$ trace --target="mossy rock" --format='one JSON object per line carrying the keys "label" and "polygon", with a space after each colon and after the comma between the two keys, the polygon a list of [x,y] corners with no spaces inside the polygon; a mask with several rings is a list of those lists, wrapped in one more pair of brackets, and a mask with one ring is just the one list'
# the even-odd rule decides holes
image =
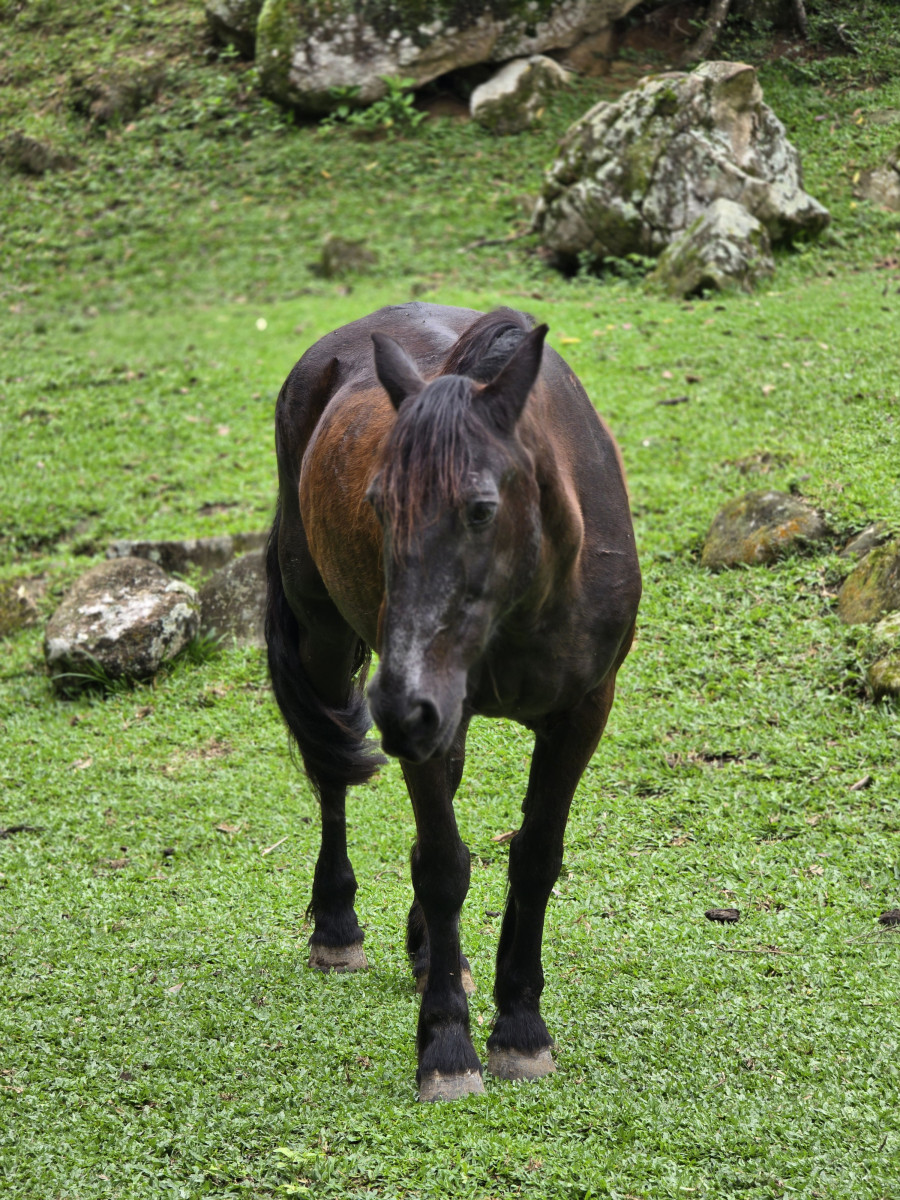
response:
{"label": "mossy rock", "polygon": [[[555,161],[546,174],[533,225],[558,266],[570,271],[586,261],[600,265],[606,260],[631,254],[658,255],[720,199],[734,202],[755,217],[773,245],[816,237],[829,224],[829,212],[803,189],[800,159],[774,112],[764,103],[755,68],[742,62],[705,62],[693,72],[666,72],[646,77],[615,102],[599,102],[566,132]],[[627,226],[631,236],[621,237]]]}
{"label": "mossy rock", "polygon": [[[354,0],[265,0],[256,25],[256,56],[263,93],[279,103],[312,114],[325,114],[349,99],[362,104],[370,104],[386,95],[385,77],[403,77],[415,88],[451,71],[484,63],[499,63],[553,49],[567,49],[588,36],[607,29],[638,4],[639,0],[472,0],[370,0],[364,5]],[[348,98],[348,89],[358,89]]]}
{"label": "mossy rock", "polygon": [[242,56],[252,59],[255,47],[257,22],[264,0],[206,0],[205,11],[208,26],[217,40],[238,50]]}
{"label": "mossy rock", "polygon": [[672,241],[660,257],[656,267],[647,280],[648,287],[662,289],[669,297],[684,298],[710,291],[753,291],[757,283],[772,276],[775,268],[765,227],[741,205],[720,197],[682,234]]}
{"label": "mossy rock", "polygon": [[770,490],[749,492],[727,503],[714,518],[702,551],[701,565],[713,570],[745,564],[756,565],[769,563],[805,548],[813,543],[828,540],[829,532],[821,515],[801,500],[790,494]]}
{"label": "mossy rock", "polygon": [[841,618],[846,624],[867,624],[878,620],[886,614],[900,610],[900,537],[870,551],[846,579],[838,595],[838,611]]}

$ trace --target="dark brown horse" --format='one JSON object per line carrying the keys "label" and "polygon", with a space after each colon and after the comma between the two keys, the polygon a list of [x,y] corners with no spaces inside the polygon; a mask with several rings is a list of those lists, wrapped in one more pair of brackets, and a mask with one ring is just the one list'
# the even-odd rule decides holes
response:
{"label": "dark brown horse", "polygon": [[410,863],[415,896],[407,926],[407,948],[423,992],[418,1024],[418,1078],[421,1099],[447,1099],[482,1090],[482,1067],[469,1034],[466,964],[457,927],[470,876],[469,854],[456,827],[452,802],[463,771],[467,727],[473,714],[511,718],[535,732],[535,743],[520,829],[510,844],[509,889],[496,962],[496,1020],[487,1044],[493,1076],[533,1079],[553,1071],[552,1040],[540,1013],[542,936],[546,905],[562,864],[564,830],[573,793],[600,739],[613,701],[616,674],[631,645],[641,585],[622,466],[615,443],[568,365],[543,343],[547,330],[508,308],[485,315],[469,310],[413,303],[384,309],[328,334],[308,350],[287,378],[276,407],[276,437],[280,498],[268,551],[267,641],[273,689],[321,806],[322,838],[312,889],[311,967],[352,971],[366,965],[354,902],[357,884],[346,848],[345,801],[347,786],[367,780],[383,760],[364,739],[369,723],[364,686],[372,648],[381,656],[367,699],[385,751],[399,758],[412,801],[417,832]]}

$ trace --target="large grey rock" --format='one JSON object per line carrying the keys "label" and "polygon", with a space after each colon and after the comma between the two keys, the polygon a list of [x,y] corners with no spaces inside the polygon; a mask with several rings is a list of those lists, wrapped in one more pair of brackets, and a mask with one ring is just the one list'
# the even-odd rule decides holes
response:
{"label": "large grey rock", "polygon": [[755,69],[743,63],[709,62],[690,73],[671,72],[645,78],[615,103],[602,102],[591,109],[565,134],[558,156],[546,176],[533,223],[561,267],[635,254],[656,255],[700,217],[719,197],[741,205],[764,226],[772,243],[817,235],[830,220],[827,210],[803,190],[799,156],[786,137],[783,125],[764,102]]}
{"label": "large grey rock", "polygon": [[776,491],[752,491],[729,502],[719,511],[711,525],[702,553],[701,565],[713,569],[736,566],[742,564],[754,565],[772,562],[808,545],[828,538],[828,531],[821,515],[793,495]]}
{"label": "large grey rock", "polygon": [[900,212],[900,146],[898,146],[881,166],[862,172],[859,184],[859,193],[865,198],[881,207],[891,211]]}
{"label": "large grey rock", "polygon": [[370,103],[386,95],[385,76],[407,78],[417,87],[452,70],[570,47],[592,34],[599,33],[636,6],[639,0],[484,0],[477,4],[461,4],[456,0],[435,0],[427,6],[394,0],[368,5],[348,0],[265,0],[257,25],[257,61],[263,93],[279,102],[313,114],[328,112],[340,102],[333,90],[357,88],[360,103]]}
{"label": "large grey rock", "polygon": [[158,566],[142,558],[119,558],[99,564],[80,577],[47,624],[44,647],[47,665],[57,687],[64,692],[74,692],[102,674],[111,679],[151,677],[195,637],[199,627],[199,604],[197,594],[187,583],[171,580]]}
{"label": "large grey rock", "polygon": [[204,8],[208,26],[218,41],[235,47],[244,57],[252,57],[255,46],[257,21],[264,0],[206,0]]}
{"label": "large grey rock", "polygon": [[267,535],[263,532],[248,533],[179,540],[118,540],[110,544],[107,550],[107,559],[121,557],[138,557],[155,563],[167,572],[181,574],[193,568],[205,571],[214,571],[225,565],[236,555],[261,547],[265,542]]}
{"label": "large grey rock", "polygon": [[534,55],[528,58],[519,58],[505,64],[497,74],[474,90],[470,99],[470,112],[473,119],[494,133],[505,135],[522,132],[530,126],[546,103],[548,95],[569,83],[570,75],[552,59],[541,55]]}
{"label": "large grey rock", "polygon": [[844,622],[850,624],[865,624],[877,621],[885,615],[900,610],[900,537],[888,543],[874,548],[864,557],[845,580],[838,594],[838,613]]}
{"label": "large grey rock", "polygon": [[266,583],[264,552],[259,550],[234,559],[209,579],[200,590],[201,618],[201,634],[234,639],[242,644],[261,647],[265,645],[264,626]]}
{"label": "large grey rock", "polygon": [[721,198],[714,201],[702,215],[664,250],[654,270],[648,277],[648,283],[660,288],[673,297],[687,297],[708,290],[741,290],[750,292],[759,281],[772,275],[775,268],[765,227],[740,204]]}

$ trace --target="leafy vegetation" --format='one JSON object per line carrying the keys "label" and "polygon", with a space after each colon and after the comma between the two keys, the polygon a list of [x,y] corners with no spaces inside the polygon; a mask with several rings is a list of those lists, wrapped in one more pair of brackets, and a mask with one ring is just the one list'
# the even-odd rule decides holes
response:
{"label": "leafy vegetation", "polygon": [[[698,546],[719,504],[753,485],[797,490],[827,511],[836,546],[876,517],[900,529],[899,220],[854,197],[854,178],[895,144],[900,71],[873,85],[883,44],[865,43],[840,76],[782,58],[762,68],[766,95],[804,155],[807,188],[833,210],[833,236],[780,259],[774,284],[757,295],[675,305],[643,294],[637,269],[607,280],[556,277],[526,237],[528,201],[564,127],[610,85],[586,81],[556,101],[534,134],[499,140],[454,117],[429,116],[409,135],[362,143],[348,130],[295,125],[256,97],[252,69],[203,45],[199,10],[175,1],[61,5],[5,3],[0,100],[3,121],[79,159],[74,169],[31,178],[3,169],[0,203],[0,578],[43,581],[43,616],[114,536],[193,536],[265,527],[274,503],[273,399],[290,365],[317,336],[378,306],[416,297],[483,308],[510,302],[542,318],[617,435],[628,470],[646,583],[639,640],[625,668],[609,731],[576,796],[562,875],[547,918],[545,1014],[558,1042],[558,1075],[532,1086],[489,1082],[486,1096],[443,1107],[415,1104],[413,1034],[417,1001],[402,950],[412,819],[396,763],[351,801],[351,842],[372,969],[364,977],[321,977],[305,969],[306,905],[318,841],[315,802],[291,763],[258,651],[198,646],[153,686],[59,701],[43,676],[40,625],[4,639],[0,682],[0,1185],[9,1197],[284,1196],[471,1197],[891,1197],[897,1192],[898,934],[875,919],[900,903],[898,709],[865,696],[866,632],[838,622],[833,596],[849,564],[832,553],[712,576],[697,566]],[[471,1006],[475,1044],[482,1050],[492,1016],[491,969],[504,893],[504,833],[517,825],[530,739],[511,724],[477,723],[457,812],[475,862],[463,933],[478,989]],[[366,274],[325,282],[312,269],[328,231],[365,241],[379,256]],[[109,94],[123,60],[154,65],[155,80],[127,116],[115,116]],[[729,904],[743,912],[735,927],[711,926],[702,912]]]}

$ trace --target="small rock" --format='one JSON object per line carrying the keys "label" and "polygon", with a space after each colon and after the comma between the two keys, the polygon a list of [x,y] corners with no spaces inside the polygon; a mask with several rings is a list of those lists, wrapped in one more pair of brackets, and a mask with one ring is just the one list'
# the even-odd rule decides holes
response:
{"label": "small rock", "polygon": [[210,578],[200,590],[201,618],[201,634],[233,638],[241,644],[261,647],[265,646],[264,623],[266,594],[265,553],[261,550],[236,558]]}
{"label": "small rock", "polygon": [[494,133],[504,135],[522,132],[533,123],[551,93],[568,84],[571,75],[551,59],[541,55],[534,55],[528,58],[519,58],[505,64],[497,74],[473,91],[470,101],[470,112],[474,120]]}
{"label": "small rock", "polygon": [[701,565],[713,569],[745,564],[752,565],[770,563],[814,542],[827,540],[828,530],[820,514],[792,495],[775,491],[752,491],[727,503],[716,516],[711,526],[702,552]]}
{"label": "small rock", "polygon": [[735,908],[712,908],[704,913],[706,918],[713,922],[734,924],[740,919],[740,911]]}
{"label": "small rock", "polygon": [[221,568],[235,556],[264,546],[267,536],[266,532],[259,532],[180,540],[155,540],[147,541],[119,540],[111,543],[107,550],[107,558],[130,557],[143,558],[155,563],[168,573],[182,574],[193,568],[205,571],[211,571]]}
{"label": "small rock", "polygon": [[871,550],[846,578],[838,595],[838,612],[844,622],[850,624],[863,624],[875,622],[884,615],[900,610],[900,538]]}
{"label": "small rock", "polygon": [[68,694],[90,685],[91,679],[101,673],[111,680],[152,677],[163,663],[171,659],[196,636],[199,625],[199,603],[196,591],[183,582],[171,580],[158,566],[141,558],[121,558],[99,564],[77,580],[47,625],[44,648],[48,668],[59,691]]}
{"label": "small rock", "polygon": [[667,247],[647,281],[651,287],[658,287],[673,297],[684,298],[708,291],[742,290],[750,293],[759,281],[773,276],[775,267],[766,228],[741,205],[720,197],[702,215]]}
{"label": "small rock", "polygon": [[77,159],[58,150],[47,143],[26,135],[20,131],[14,131],[0,140],[0,161],[13,170],[23,174],[39,176],[51,171],[71,169],[77,165]]}
{"label": "small rock", "polygon": [[363,240],[354,241],[328,234],[323,241],[320,259],[314,266],[314,272],[324,279],[339,278],[347,274],[363,272],[377,263],[377,255],[367,247]]}
{"label": "small rock", "polygon": [[890,211],[900,212],[900,145],[889,156],[883,164],[873,169],[861,173],[858,191],[859,195],[877,205]]}
{"label": "small rock", "polygon": [[888,539],[890,535],[889,528],[885,522],[879,521],[870,525],[850,539],[839,552],[839,557],[861,559],[871,550]]}
{"label": "small rock", "polygon": [[29,579],[13,579],[0,582],[0,638],[6,637],[20,629],[34,625],[37,621],[39,615],[36,599],[45,589],[43,582]]}

